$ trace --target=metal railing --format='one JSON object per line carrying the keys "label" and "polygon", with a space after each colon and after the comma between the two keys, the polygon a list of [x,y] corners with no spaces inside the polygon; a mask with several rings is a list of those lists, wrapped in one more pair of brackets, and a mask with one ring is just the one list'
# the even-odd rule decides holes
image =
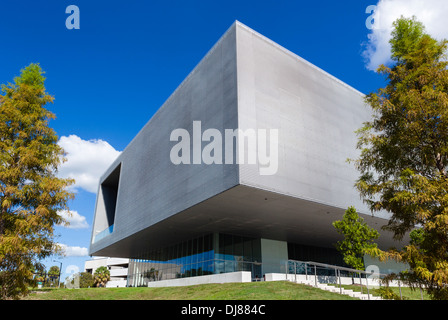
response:
{"label": "metal railing", "polygon": [[[343,291],[343,285],[360,285],[361,294],[367,294],[369,300],[371,297],[371,289],[383,286],[391,286],[398,287],[401,300],[402,294],[401,288],[403,283],[399,280],[392,280],[389,278],[390,274],[380,273],[378,266],[370,266],[365,270],[358,270],[351,268],[310,261],[286,260],[279,263],[267,263],[211,259],[200,263],[188,264],[167,264],[147,262],[135,262],[130,264],[127,286],[147,286],[149,282],[174,279],[241,271],[250,271],[252,274],[252,281],[266,281],[265,276],[271,276],[267,281],[286,280],[292,280],[296,282],[299,277],[313,281],[316,287],[320,284],[332,284],[339,288],[341,294]],[[278,277],[272,280],[273,275]]]}
{"label": "metal railing", "polygon": [[[286,275],[305,275],[306,280],[314,279],[314,284],[317,288],[318,283],[325,283],[338,285],[341,293],[342,293],[342,279],[351,279],[352,284],[356,284],[358,278],[361,290],[363,294],[363,285],[365,284],[367,291],[368,298],[370,299],[370,288],[378,286],[382,286],[381,278],[385,278],[388,274],[381,273],[377,270],[370,271],[358,270],[340,266],[308,261],[307,262],[294,260],[288,260],[286,270]],[[400,297],[402,299],[401,285],[401,281],[397,280],[395,284],[399,287]]]}
{"label": "metal railing", "polygon": [[97,233],[94,237],[93,243],[94,242],[96,242],[104,238],[112,233],[114,229],[114,225],[113,224],[111,225],[105,229]]}

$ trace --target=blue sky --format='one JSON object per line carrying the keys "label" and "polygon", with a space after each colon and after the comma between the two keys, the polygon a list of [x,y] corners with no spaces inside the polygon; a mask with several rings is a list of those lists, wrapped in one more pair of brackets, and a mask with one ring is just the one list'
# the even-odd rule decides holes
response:
{"label": "blue sky", "polygon": [[[93,177],[97,177],[114,156],[126,146],[232,23],[238,20],[324,70],[364,93],[372,92],[384,84],[383,78],[375,73],[365,58],[366,44],[374,51],[386,37],[367,28],[366,21],[369,17],[366,7],[377,4],[378,0],[322,1],[279,0],[275,1],[260,0],[256,1],[233,0],[219,1],[154,1],[150,0],[106,1],[59,0],[35,1],[2,1],[0,8],[0,83],[11,81],[24,67],[33,62],[39,63],[46,73],[46,89],[55,99],[54,104],[48,106],[58,118],[50,123],[60,137],[66,137],[67,148],[72,148],[78,162],[72,159],[70,163],[73,174],[81,176],[85,170]],[[75,252],[84,252],[89,246],[95,203],[95,189],[91,182],[83,181],[76,188],[76,199],[70,204],[70,209],[77,212],[78,223],[73,228],[57,227],[58,242],[75,249],[66,257],[54,257],[63,263],[63,272],[70,265],[75,265],[82,271],[88,256],[70,256]],[[68,5],[77,5],[80,11],[80,29],[67,29],[65,23],[68,16],[65,12]],[[395,0],[394,14],[403,10],[411,3],[418,10],[418,1]],[[48,259],[48,266],[60,264]],[[389,31],[388,25],[379,31]],[[382,17],[391,12],[390,7]],[[443,2],[438,0],[436,6]]]}

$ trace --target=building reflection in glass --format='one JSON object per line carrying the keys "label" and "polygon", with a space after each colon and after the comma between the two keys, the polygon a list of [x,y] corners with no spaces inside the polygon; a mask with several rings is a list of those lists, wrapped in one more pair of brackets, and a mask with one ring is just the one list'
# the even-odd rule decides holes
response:
{"label": "building reflection in glass", "polygon": [[139,258],[130,260],[128,279],[128,286],[147,286],[148,282],[162,280],[231,272],[240,271],[250,271],[253,278],[261,277],[261,254],[260,239],[251,238],[242,236],[214,233],[185,241],[174,245],[144,253]]}

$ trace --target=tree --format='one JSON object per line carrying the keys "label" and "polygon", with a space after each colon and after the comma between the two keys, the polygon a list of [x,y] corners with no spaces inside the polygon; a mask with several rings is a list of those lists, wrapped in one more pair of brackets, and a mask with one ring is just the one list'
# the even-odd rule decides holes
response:
{"label": "tree", "polygon": [[92,274],[88,272],[81,272],[80,275],[80,288],[86,288],[93,287],[94,283],[94,280]]}
{"label": "tree", "polygon": [[378,246],[372,241],[379,237],[378,231],[369,227],[359,215],[354,207],[349,207],[345,212],[342,220],[333,222],[333,226],[337,229],[338,233],[344,236],[343,240],[336,243],[337,250],[341,252],[345,263],[355,269],[360,270],[364,270],[365,266],[364,265],[363,258],[367,251],[372,248],[376,248]]}
{"label": "tree", "polygon": [[48,274],[47,274],[50,285],[51,286],[56,286],[56,280],[58,283],[59,286],[60,270],[58,266],[52,266],[48,272]]}
{"label": "tree", "polygon": [[144,277],[150,281],[157,281],[159,277],[159,270],[157,270],[154,268],[149,269],[151,270],[147,270],[143,273]]}
{"label": "tree", "polygon": [[101,266],[96,269],[94,275],[94,284],[98,287],[105,287],[106,283],[110,280],[110,271],[105,266]]}
{"label": "tree", "polygon": [[408,263],[411,268],[400,276],[412,285],[424,286],[434,299],[448,299],[448,218],[448,182],[447,178],[448,150],[448,74],[446,56],[447,40],[437,41],[427,34],[423,25],[414,16],[411,20],[403,17],[395,21],[391,41],[393,66],[389,67],[382,65],[376,70],[387,78],[387,86],[366,96],[366,101],[373,111],[372,121],[367,121],[359,131],[358,147],[361,151],[360,157],[354,162],[361,175],[355,186],[372,211],[384,210],[390,213],[391,217],[385,229],[392,231],[396,240],[402,240],[405,234],[420,226],[419,242],[413,241],[399,250],[372,250],[372,254],[376,255],[383,259],[392,259]]}
{"label": "tree", "polygon": [[15,298],[28,292],[27,286],[32,282],[32,270],[39,269],[39,261],[57,252],[53,236],[54,225],[64,223],[63,218],[58,214],[58,210],[68,210],[67,202],[74,197],[66,188],[74,181],[56,177],[57,169],[64,159],[63,149],[57,144],[58,138],[53,129],[49,127],[49,121],[56,116],[44,107],[54,99],[46,91],[44,73],[38,64],[32,64],[22,70],[20,76],[14,78],[14,82],[1,86],[0,105],[0,292],[0,298]]}

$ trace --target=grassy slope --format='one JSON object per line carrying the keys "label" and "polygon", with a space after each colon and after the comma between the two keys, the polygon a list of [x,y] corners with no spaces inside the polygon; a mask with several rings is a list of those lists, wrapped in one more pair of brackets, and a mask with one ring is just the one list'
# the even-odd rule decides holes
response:
{"label": "grassy slope", "polygon": [[[426,293],[424,291],[421,293],[419,289],[413,290],[408,287],[402,287],[401,290],[401,294],[404,300],[421,300],[421,294],[424,294],[423,295],[423,300],[430,300],[430,296]],[[348,289],[350,289],[356,292],[361,292],[361,287],[357,285],[358,286],[350,285],[344,285],[341,287]],[[380,296],[380,295],[379,291],[375,288],[370,288],[369,293],[374,295],[376,296]],[[400,289],[397,287],[391,287],[391,288],[398,297],[400,294]],[[362,292],[367,294],[367,290],[365,286],[363,286]]]}
{"label": "grassy slope", "polygon": [[25,300],[350,300],[354,299],[347,296],[329,292],[303,285],[280,281],[278,282],[238,283],[220,284],[212,284],[182,287],[152,288],[99,288],[77,289],[53,289],[30,294]]}

